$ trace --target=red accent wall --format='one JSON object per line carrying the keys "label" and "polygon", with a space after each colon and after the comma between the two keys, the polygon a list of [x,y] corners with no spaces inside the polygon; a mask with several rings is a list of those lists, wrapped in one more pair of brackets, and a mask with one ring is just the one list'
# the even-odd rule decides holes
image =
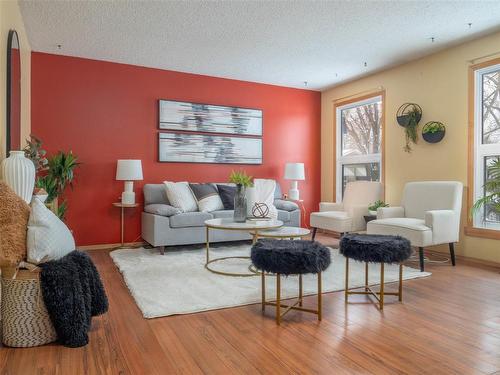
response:
{"label": "red accent wall", "polygon": [[[226,181],[232,169],[243,169],[255,177],[276,178],[287,192],[289,183],[282,179],[285,162],[305,162],[307,180],[300,183],[299,187],[308,211],[317,207],[320,197],[320,92],[290,88],[99,61],[32,52],[32,89],[31,93],[32,133],[41,138],[48,153],[72,149],[82,163],[76,172],[76,180],[73,191],[67,190],[68,205],[67,222],[74,233],[78,245],[117,243],[120,239],[119,210],[110,204],[117,201],[123,189],[123,182],[115,181],[116,159],[142,159],[144,181],[135,182],[136,199],[142,204],[142,184],[147,183],[160,183],[165,180],[177,181],[212,182]],[[260,166],[170,163],[158,163],[158,102],[159,98],[262,109],[264,118],[263,151],[264,163]],[[135,241],[140,235],[140,207],[136,210],[127,210],[125,226],[125,241]]]}

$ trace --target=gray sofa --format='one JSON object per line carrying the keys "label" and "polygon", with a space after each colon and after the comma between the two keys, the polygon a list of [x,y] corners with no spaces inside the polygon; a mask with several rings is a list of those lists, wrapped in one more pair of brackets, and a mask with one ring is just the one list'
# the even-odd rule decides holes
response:
{"label": "gray sofa", "polygon": [[[232,218],[233,210],[214,211],[209,213],[201,212],[175,213],[175,209],[169,205],[164,184],[145,184],[143,188],[145,210],[142,214],[142,238],[154,247],[205,243],[206,237],[204,222],[208,219],[217,218]],[[284,222],[285,226],[300,227],[300,208],[293,202],[281,200],[281,189],[277,183],[275,194],[275,205],[278,210],[278,219]],[[211,230],[210,235],[210,242],[248,240],[252,238],[247,232],[218,230]],[[161,214],[145,212],[152,211],[151,208],[155,208],[155,212],[161,212]]]}

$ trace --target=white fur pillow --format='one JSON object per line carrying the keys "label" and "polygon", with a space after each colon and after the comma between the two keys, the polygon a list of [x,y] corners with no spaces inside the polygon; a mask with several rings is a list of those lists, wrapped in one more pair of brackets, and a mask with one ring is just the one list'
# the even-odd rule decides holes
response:
{"label": "white fur pillow", "polygon": [[187,182],[172,182],[164,181],[167,197],[171,205],[179,209],[183,212],[194,212],[198,211],[198,207],[197,202]]}
{"label": "white fur pillow", "polygon": [[75,241],[70,231],[66,225],[36,197],[31,201],[31,214],[28,222],[27,241],[27,256],[28,262],[36,264],[58,259],[69,253],[75,249]]}

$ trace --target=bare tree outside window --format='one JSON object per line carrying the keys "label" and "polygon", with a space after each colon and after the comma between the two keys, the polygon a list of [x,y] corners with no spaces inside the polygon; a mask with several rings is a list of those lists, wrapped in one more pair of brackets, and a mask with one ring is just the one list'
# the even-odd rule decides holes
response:
{"label": "bare tree outside window", "polygon": [[482,87],[482,108],[483,112],[482,116],[483,144],[491,144],[500,143],[500,70],[487,74],[483,74]]}
{"label": "bare tree outside window", "polygon": [[342,110],[342,156],[374,154],[380,153],[381,135],[381,102],[368,104]]}

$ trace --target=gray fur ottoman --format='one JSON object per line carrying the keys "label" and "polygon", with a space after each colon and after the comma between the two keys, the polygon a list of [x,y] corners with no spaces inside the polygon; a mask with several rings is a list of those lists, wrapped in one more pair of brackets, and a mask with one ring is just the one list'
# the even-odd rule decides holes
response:
{"label": "gray fur ottoman", "polygon": [[[344,255],[346,260],[345,297],[346,304],[348,301],[348,296],[352,294],[358,294],[373,295],[379,303],[380,310],[384,309],[384,295],[397,295],[400,301],[402,301],[402,284],[403,262],[411,256],[412,251],[410,241],[400,236],[378,235],[354,234],[345,234],[340,241],[340,253]],[[349,290],[349,259],[365,262],[365,282],[364,291],[355,291]],[[384,264],[391,264],[395,263],[399,264],[399,285],[398,292],[385,292],[384,287]],[[371,289],[368,284],[368,263],[380,263],[380,289],[377,293]]]}

